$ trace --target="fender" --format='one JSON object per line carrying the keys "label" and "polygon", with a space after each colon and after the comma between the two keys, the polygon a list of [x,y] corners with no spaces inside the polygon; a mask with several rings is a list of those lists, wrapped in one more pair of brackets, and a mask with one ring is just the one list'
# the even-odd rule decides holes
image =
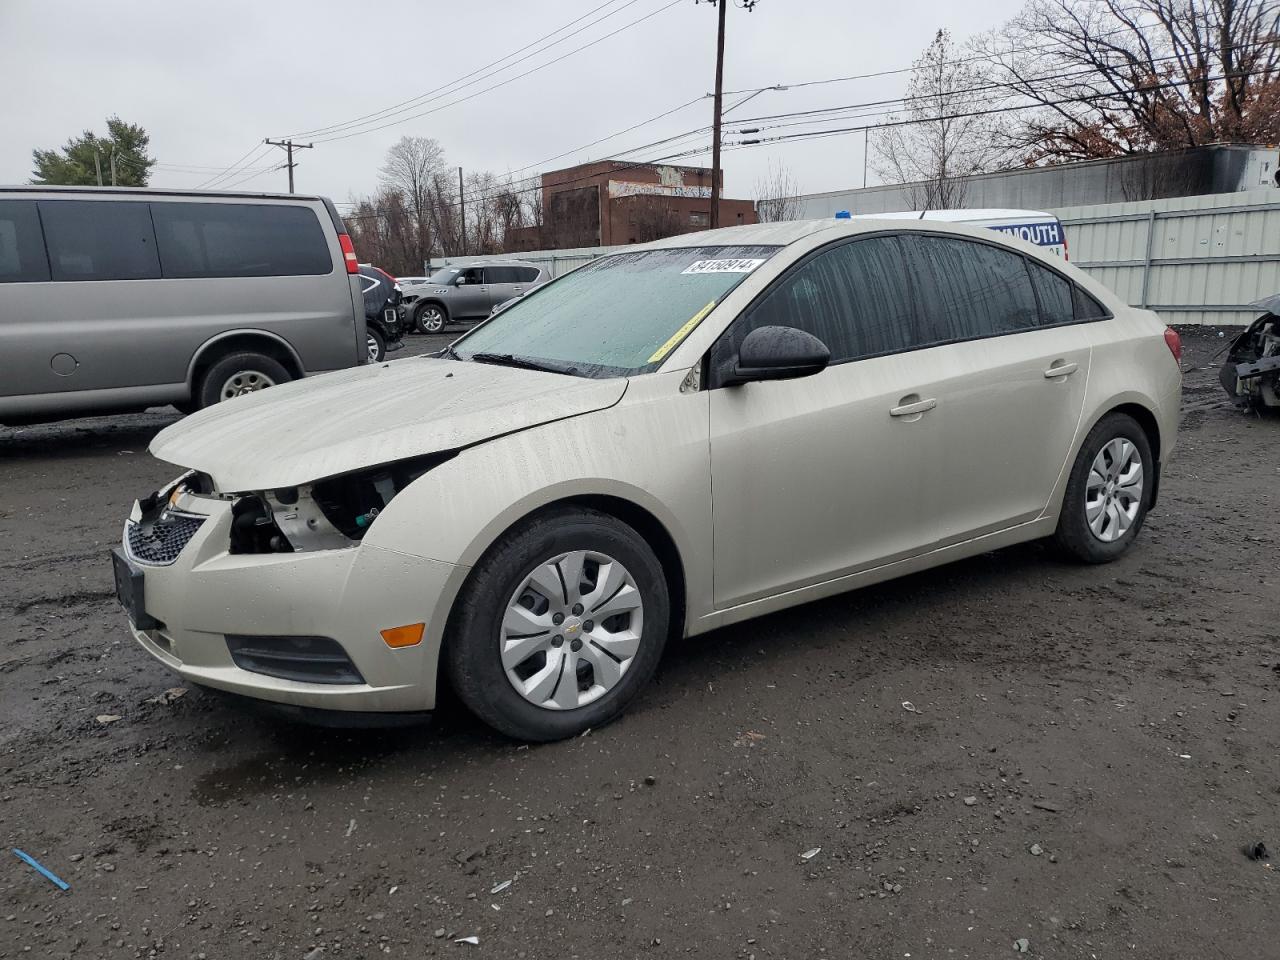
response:
{"label": "fender", "polygon": [[186,380],[187,386],[193,386],[195,371],[204,355],[220,343],[234,337],[249,336],[271,340],[285,349],[302,376],[306,376],[306,368],[294,347],[285,339],[276,333],[257,328],[240,328],[232,330],[224,331],[205,341],[194,353],[188,365]]}

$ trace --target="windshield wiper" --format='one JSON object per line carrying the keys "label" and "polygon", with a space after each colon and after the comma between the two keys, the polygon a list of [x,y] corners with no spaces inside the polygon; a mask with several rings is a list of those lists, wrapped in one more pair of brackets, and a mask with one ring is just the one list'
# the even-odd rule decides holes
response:
{"label": "windshield wiper", "polygon": [[506,366],[524,369],[565,374],[577,374],[577,368],[572,366],[566,367],[505,353],[479,352],[472,354],[466,358],[475,362]]}

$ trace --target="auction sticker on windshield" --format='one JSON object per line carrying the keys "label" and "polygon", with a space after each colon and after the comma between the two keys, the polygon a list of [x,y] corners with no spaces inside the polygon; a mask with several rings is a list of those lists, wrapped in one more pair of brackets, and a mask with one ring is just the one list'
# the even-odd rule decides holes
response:
{"label": "auction sticker on windshield", "polygon": [[698,260],[682,271],[682,274],[732,273],[750,273],[766,261],[762,259],[740,258],[729,258],[731,259]]}

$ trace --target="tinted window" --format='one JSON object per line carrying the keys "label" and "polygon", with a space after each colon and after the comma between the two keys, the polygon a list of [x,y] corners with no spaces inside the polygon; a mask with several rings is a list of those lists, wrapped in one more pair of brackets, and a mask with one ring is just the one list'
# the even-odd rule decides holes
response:
{"label": "tinted window", "polygon": [[171,278],[280,276],[329,274],[333,268],[330,250],[315,212],[302,206],[270,204],[153,203],[152,212],[164,276]]}
{"label": "tinted window", "polygon": [[16,200],[12,201],[0,201],[0,282],[16,282],[49,281],[50,273],[39,218],[35,201]]}
{"label": "tinted window", "polygon": [[467,284],[480,284],[488,282],[486,274],[488,272],[479,268],[470,268],[462,271],[460,276],[465,278]]}
{"label": "tinted window", "polygon": [[1019,254],[979,242],[935,236],[903,236],[902,241],[908,253],[920,308],[922,342],[946,342],[1005,334],[1029,329],[1038,325],[1038,308],[1023,257]]}
{"label": "tinted window", "polygon": [[485,281],[489,283],[514,283],[519,282],[517,268],[496,266],[485,269]]}
{"label": "tinted window", "polygon": [[735,354],[746,334],[757,327],[774,325],[801,328],[825,342],[834,362],[910,349],[917,342],[911,294],[902,265],[902,253],[897,237],[883,237],[848,242],[816,255],[777,282],[733,327],[730,355]]}
{"label": "tinted window", "polygon": [[536,281],[539,276],[539,272],[538,268],[528,267],[518,267],[516,270],[519,277],[519,282],[530,283]]}
{"label": "tinted window", "polygon": [[1039,301],[1040,307],[1041,324],[1047,326],[1071,323],[1075,320],[1072,299],[1073,284],[1057,273],[1028,259],[1027,266],[1030,271]]}
{"label": "tinted window", "polygon": [[127,201],[58,200],[39,202],[53,281],[153,279],[161,275],[148,203]]}
{"label": "tinted window", "polygon": [[1095,299],[1077,286],[1073,288],[1074,292],[1074,309],[1075,319],[1079,321],[1106,319],[1111,316],[1110,312]]}

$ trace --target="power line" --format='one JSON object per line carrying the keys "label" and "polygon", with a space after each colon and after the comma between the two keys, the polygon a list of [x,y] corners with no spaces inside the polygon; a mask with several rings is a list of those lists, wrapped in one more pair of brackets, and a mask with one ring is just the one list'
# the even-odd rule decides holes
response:
{"label": "power line", "polygon": [[241,169],[246,168],[266,155],[270,150],[262,143],[256,143],[252,148],[221,172],[196,185],[193,189],[211,189],[218,183],[238,175]]}
{"label": "power line", "polygon": [[[459,89],[473,84],[462,84],[463,81],[506,61],[528,49],[537,45],[613,4],[618,0],[608,0],[590,11],[536,40],[498,59],[456,79],[426,92],[378,111],[332,125],[296,132],[288,136],[313,136],[329,133],[375,121],[409,109],[432,98],[434,94],[453,88]],[[639,0],[629,0],[623,6],[542,48],[493,72],[498,73],[579,33],[630,6]]]}
{"label": "power line", "polygon": [[663,6],[612,31],[528,70],[460,98],[418,113],[414,113],[386,123],[360,130],[316,138],[315,142],[320,143],[337,141],[374,132],[434,113],[447,108],[470,100],[476,97],[509,84],[562,61],[575,54],[604,41],[661,13],[683,2],[683,0],[671,0]]}

